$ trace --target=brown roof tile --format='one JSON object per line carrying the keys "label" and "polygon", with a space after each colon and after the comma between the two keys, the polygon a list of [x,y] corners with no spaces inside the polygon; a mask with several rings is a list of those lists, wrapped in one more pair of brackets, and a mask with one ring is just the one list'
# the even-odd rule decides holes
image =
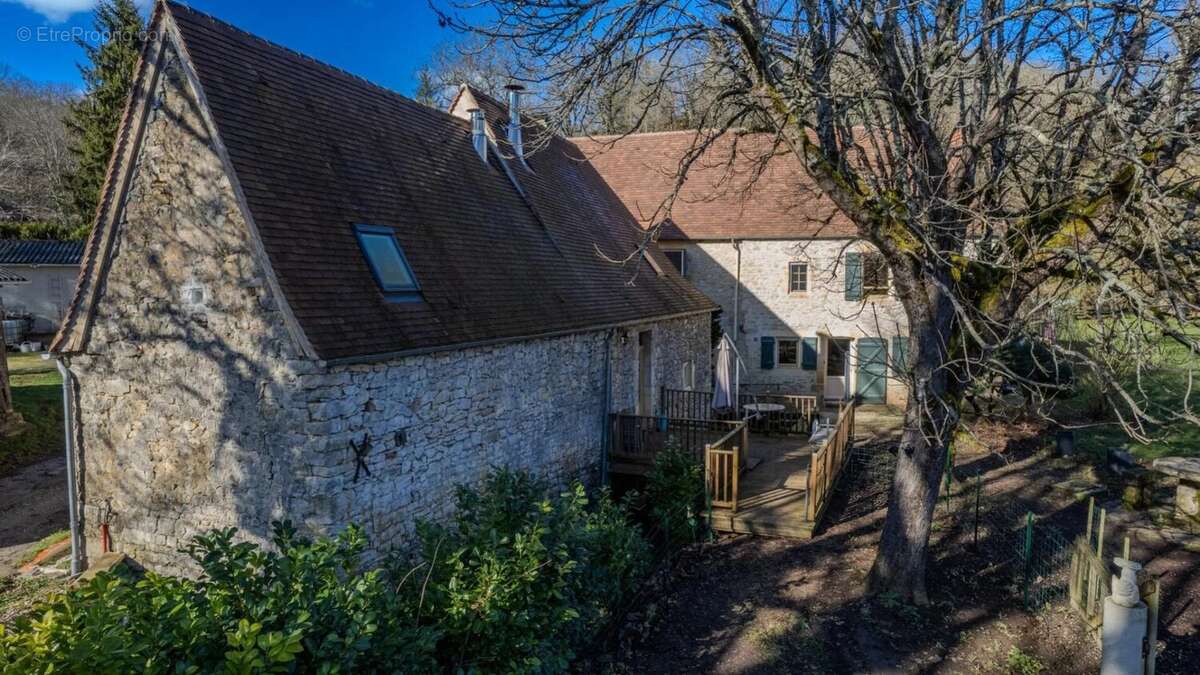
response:
{"label": "brown roof tile", "polygon": [[[595,248],[615,256],[632,252],[641,234],[633,218],[575,146],[560,138],[527,159],[532,172],[513,166],[526,195],[515,189],[495,157],[486,167],[472,149],[469,123],[252,35],[182,5],[166,3],[176,21],[287,302],[316,352],[325,359],[347,358],[559,332],[713,309],[712,303],[666,265],[667,273],[659,277],[645,261],[636,270],[602,261]],[[392,304],[381,295],[351,229],[355,223],[392,226],[422,287],[424,302]],[[498,126],[507,112],[496,102],[480,96],[491,122]]]}
{"label": "brown roof tile", "polygon": [[[663,240],[750,238],[783,239],[819,237],[854,237],[856,228],[814,184],[795,157],[783,148],[777,147],[771,134],[728,132],[717,138],[688,169],[687,178],[671,209],[660,236]],[[696,131],[674,131],[572,139],[643,226],[665,219],[660,209],[674,189],[682,161],[700,137]]]}

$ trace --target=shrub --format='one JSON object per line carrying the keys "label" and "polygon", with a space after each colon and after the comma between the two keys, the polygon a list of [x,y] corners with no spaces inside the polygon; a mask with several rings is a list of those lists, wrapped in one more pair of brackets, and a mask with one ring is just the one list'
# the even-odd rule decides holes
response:
{"label": "shrub", "polygon": [[1017,675],[1037,675],[1046,670],[1046,667],[1039,659],[1032,655],[1024,653],[1019,647],[1013,645],[1007,655],[1006,664],[1008,672]]}
{"label": "shrub", "polygon": [[251,543],[235,543],[233,528],[196,536],[185,551],[203,572],[197,580],[148,573],[142,578],[127,570],[103,573],[82,586],[54,597],[8,634],[0,626],[0,673],[55,672],[146,673],[259,672],[554,672],[566,670],[577,649],[597,634],[648,570],[650,547],[620,505],[603,492],[592,505],[578,483],[557,498],[547,498],[548,484],[524,474],[501,470],[490,476],[478,490],[459,489],[457,516],[448,525],[418,525],[422,563],[386,570],[361,571],[359,563],[367,542],[360,529],[351,527],[337,537],[312,542],[299,537],[289,524],[275,524],[275,553]]}
{"label": "shrub", "polygon": [[500,470],[490,476],[478,490],[459,489],[457,517],[447,526],[424,524],[418,526],[427,577],[421,584],[408,587],[421,595],[414,601],[424,619],[437,625],[442,634],[437,650],[445,667],[461,671],[500,672],[565,671],[578,647],[592,637],[609,617],[608,613],[633,587],[649,565],[649,549],[636,528],[629,524],[624,509],[603,494],[591,511],[583,487],[577,484],[557,498],[547,498],[548,485],[524,473]]}
{"label": "shrub", "polygon": [[643,500],[654,529],[669,548],[696,541],[701,533],[702,525],[700,508],[704,490],[702,467],[694,458],[676,447],[671,447],[656,456],[654,465],[647,477]]}
{"label": "shrub", "polygon": [[0,669],[4,672],[271,672],[352,672],[356,671],[427,672],[436,667],[432,652],[438,634],[431,628],[417,628],[411,614],[388,587],[381,571],[360,572],[359,558],[367,542],[359,529],[351,527],[335,538],[313,542],[297,537],[289,524],[275,524],[274,541],[280,552],[266,552],[253,543],[233,543],[235,529],[221,530],[196,537],[186,551],[204,572],[198,581],[148,573],[140,580],[128,571],[98,574],[92,581],[51,599],[36,616],[19,624],[12,634],[0,633]]}

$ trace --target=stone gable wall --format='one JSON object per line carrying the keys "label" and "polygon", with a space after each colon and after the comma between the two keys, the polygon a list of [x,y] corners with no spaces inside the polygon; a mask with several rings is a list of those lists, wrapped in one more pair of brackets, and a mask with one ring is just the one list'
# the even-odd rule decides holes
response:
{"label": "stone gable wall", "polygon": [[[604,349],[611,349],[614,411],[632,407],[636,401],[637,329],[654,330],[656,384],[682,385],[683,361],[694,361],[702,379],[709,371],[709,318],[705,315],[638,326],[397,359],[382,363],[328,367],[298,357],[253,249],[230,184],[175,58],[163,73],[119,229],[113,261],[102,286],[87,352],[70,359],[77,378],[84,530],[90,556],[99,553],[98,523],[109,512],[113,546],[157,571],[194,572],[177,550],[195,534],[213,528],[238,527],[244,539],[267,541],[272,519],[289,518],[312,533],[332,533],[352,522],[364,524],[378,552],[410,543],[414,518],[443,518],[451,512],[454,485],[474,482],[494,466],[528,469],[558,481],[595,478],[603,431]],[[371,447],[356,481],[357,459],[350,441],[361,444],[365,434]]]}
{"label": "stone gable wall", "polygon": [[[741,241],[741,291],[739,301],[741,333],[736,342],[748,369],[743,379],[753,391],[812,392],[816,385],[816,371],[783,366],[765,370],[760,367],[761,337],[815,337],[820,330],[839,337],[885,337],[891,350],[891,336],[908,334],[906,316],[898,299],[893,295],[867,298],[863,301],[847,301],[844,296],[844,265],[841,258],[847,250],[870,252],[870,245],[843,239]],[[665,248],[685,248],[687,252],[687,276],[702,292],[722,306],[722,327],[732,335],[734,294],[737,277],[737,251],[730,242],[705,241],[682,244],[664,243]],[[809,289],[806,294],[788,293],[788,262],[808,263]],[[906,399],[905,390],[900,382],[888,379],[888,402],[900,404]]]}

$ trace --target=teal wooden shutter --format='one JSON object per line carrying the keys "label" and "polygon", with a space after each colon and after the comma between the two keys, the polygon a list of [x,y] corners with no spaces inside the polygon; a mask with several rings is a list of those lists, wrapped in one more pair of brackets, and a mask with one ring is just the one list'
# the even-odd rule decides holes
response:
{"label": "teal wooden shutter", "polygon": [[814,337],[802,338],[802,356],[801,367],[805,370],[815,370],[817,366],[817,357],[818,339]]}
{"label": "teal wooden shutter", "polygon": [[774,368],[775,354],[775,339],[772,337],[761,337],[761,359],[760,364],[761,368],[765,370]]}
{"label": "teal wooden shutter", "polygon": [[892,349],[893,371],[897,373],[906,373],[908,369],[907,359],[909,338],[906,336],[894,336],[892,339]]}
{"label": "teal wooden shutter", "polygon": [[847,252],[845,255],[845,300],[861,300],[863,296],[863,269],[862,254],[855,252]]}

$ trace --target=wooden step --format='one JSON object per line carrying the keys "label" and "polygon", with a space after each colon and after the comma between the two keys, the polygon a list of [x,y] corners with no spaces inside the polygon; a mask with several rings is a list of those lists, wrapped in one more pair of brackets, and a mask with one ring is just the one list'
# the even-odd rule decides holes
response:
{"label": "wooden step", "polygon": [[712,509],[712,526],[715,531],[774,537],[800,539],[812,539],[815,524],[810,521],[791,518],[784,520],[751,511],[734,513],[727,509]]}

